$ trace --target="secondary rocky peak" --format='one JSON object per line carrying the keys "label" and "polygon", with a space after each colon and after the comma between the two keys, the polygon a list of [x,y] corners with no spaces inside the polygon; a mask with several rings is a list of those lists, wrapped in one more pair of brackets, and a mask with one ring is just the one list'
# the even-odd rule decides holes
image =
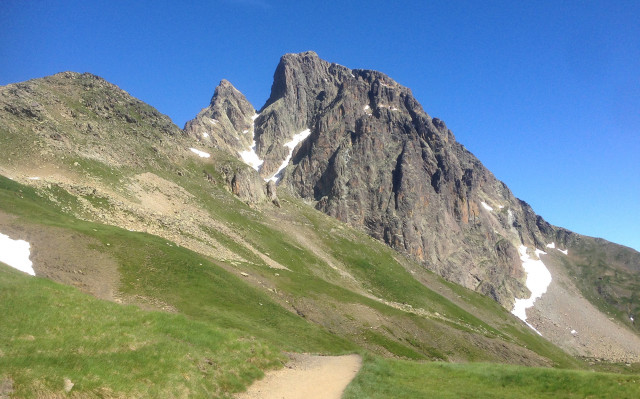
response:
{"label": "secondary rocky peak", "polygon": [[235,130],[239,132],[243,132],[251,127],[252,123],[251,117],[255,114],[255,110],[243,94],[239,91],[227,80],[222,80],[216,89],[211,101],[212,117],[220,121],[227,119],[232,125]]}
{"label": "secondary rocky peak", "polygon": [[193,120],[187,122],[184,129],[187,134],[199,140],[204,148],[211,147],[225,150],[235,154],[250,147],[253,139],[253,117],[256,111],[243,94],[239,91],[228,81],[223,79],[216,88],[208,107],[203,109]]}

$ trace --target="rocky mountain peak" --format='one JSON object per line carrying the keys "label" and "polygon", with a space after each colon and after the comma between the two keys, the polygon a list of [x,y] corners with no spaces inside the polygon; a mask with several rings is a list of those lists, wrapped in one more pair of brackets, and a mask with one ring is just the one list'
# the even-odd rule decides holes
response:
{"label": "rocky mountain peak", "polygon": [[256,111],[243,94],[239,91],[227,80],[223,79],[216,88],[208,107],[201,110],[194,120],[186,122],[184,130],[186,134],[198,140],[204,148],[216,148],[228,151],[235,154],[251,146],[253,135],[253,117]]}
{"label": "rocky mountain peak", "polygon": [[[429,116],[408,89],[381,72],[349,68],[320,59],[315,52],[283,55],[276,69],[270,97],[249,129],[253,110],[244,97],[223,80],[208,108],[186,127],[194,131],[190,124],[206,127],[216,142],[224,141],[228,150],[239,157],[243,149],[259,162],[253,165],[263,179],[274,181],[314,204],[317,209],[359,228],[396,249],[406,253],[430,269],[450,280],[489,295],[510,309],[515,297],[526,296],[525,277],[517,250],[520,245],[539,246],[558,238],[558,230],[537,216],[526,203],[521,202],[468,151],[458,143],[444,121]],[[216,118],[220,125],[214,125],[210,118]],[[253,133],[242,137],[242,130]]]}
{"label": "rocky mountain peak", "polygon": [[[530,351],[532,339],[521,339],[524,326],[470,293],[443,282],[419,266],[496,299],[508,309],[518,300],[513,312],[551,341],[579,355],[623,361],[639,359],[637,328],[640,253],[550,225],[525,202],[518,199],[455,139],[443,120],[428,116],[410,91],[381,72],[350,69],[321,60],[313,52],[283,56],[270,101],[258,116],[245,97],[226,80],[220,81],[208,106],[181,130],[164,115],[111,84],[91,74],[68,73],[0,87],[0,123],[4,157],[0,163],[2,174],[30,187],[27,191],[4,178],[4,212],[30,212],[27,203],[116,226],[161,235],[160,248],[172,248],[167,239],[216,260],[244,277],[256,282],[295,313],[343,337],[359,336],[368,345],[374,341],[354,332],[351,314],[362,314],[362,331],[369,333],[371,316],[392,322],[378,330],[397,348],[407,334],[424,332],[412,349],[430,356],[437,337],[464,334],[436,349],[452,360],[473,360],[487,348],[491,358],[552,364]],[[413,258],[418,264],[381,247],[342,224],[305,210],[309,204]],[[524,284],[525,272],[537,279],[532,263],[553,277],[544,296],[538,287]],[[172,277],[195,270],[191,252],[182,269],[171,258]],[[344,287],[365,301],[344,311]],[[96,238],[125,232],[95,226]],[[280,205],[275,189],[286,191],[281,210],[263,203]],[[145,235],[139,252],[148,251],[154,239]],[[306,296],[310,285],[328,294]],[[501,332],[487,334],[486,321]],[[90,231],[84,221],[74,234]],[[284,279],[267,268],[283,268]],[[454,301],[452,305],[442,304],[440,294]],[[68,262],[60,275],[67,281]],[[526,346],[511,353],[517,341]],[[385,305],[397,309],[377,313]],[[457,353],[456,345],[471,342]],[[347,330],[332,331],[337,324]],[[246,317],[246,306],[237,317]],[[482,320],[464,316],[466,311]],[[634,330],[624,333],[624,324]]]}

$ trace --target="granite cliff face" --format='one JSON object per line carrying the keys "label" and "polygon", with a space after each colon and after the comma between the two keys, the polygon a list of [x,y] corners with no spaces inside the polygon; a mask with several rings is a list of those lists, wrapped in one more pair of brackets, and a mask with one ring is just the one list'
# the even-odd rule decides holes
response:
{"label": "granite cliff face", "polygon": [[[551,241],[563,243],[568,232],[549,225],[525,203],[515,198],[505,184],[499,181],[468,151],[458,142],[443,121],[428,115],[409,90],[382,73],[368,70],[354,70],[322,60],[313,52],[284,55],[276,69],[270,97],[251,127],[249,117],[254,111],[239,99],[237,91],[217,89],[210,107],[187,125],[187,132],[197,125],[207,132],[215,143],[236,153],[249,148],[248,132],[254,129],[255,154],[263,162],[257,169],[262,178],[269,179],[291,152],[286,145],[297,134],[309,129],[308,137],[294,148],[287,167],[279,173],[279,187],[286,187],[307,201],[312,201],[316,208],[342,221],[365,230],[373,237],[411,256],[428,268],[450,280],[489,295],[510,309],[515,297],[526,297],[525,277],[517,249],[519,245],[542,248]],[[205,114],[221,119],[221,115],[238,115],[219,125],[202,122]]]}

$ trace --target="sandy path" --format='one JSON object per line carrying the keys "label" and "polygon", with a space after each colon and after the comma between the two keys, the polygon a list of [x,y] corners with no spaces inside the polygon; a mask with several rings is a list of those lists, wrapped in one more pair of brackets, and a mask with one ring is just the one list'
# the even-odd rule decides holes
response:
{"label": "sandy path", "polygon": [[236,399],[334,399],[339,399],[346,387],[356,375],[361,366],[361,358],[357,355],[335,356],[318,356],[302,354],[290,354],[290,362],[282,369],[268,372],[263,379],[254,383],[246,392],[236,395]]}

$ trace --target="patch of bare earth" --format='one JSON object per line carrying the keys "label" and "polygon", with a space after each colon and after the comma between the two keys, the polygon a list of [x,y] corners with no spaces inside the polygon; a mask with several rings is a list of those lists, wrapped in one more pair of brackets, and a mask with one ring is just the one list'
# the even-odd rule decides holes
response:
{"label": "patch of bare earth", "polygon": [[10,399],[11,395],[13,391],[13,381],[10,377],[7,377],[0,379],[0,399]]}
{"label": "patch of bare earth", "polygon": [[93,295],[99,298],[113,301],[116,295],[119,282],[118,266],[116,261],[108,255],[91,247],[101,245],[98,241],[66,229],[40,225],[37,226],[22,222],[18,222],[16,217],[0,212],[0,231],[14,239],[21,239],[30,243],[30,256],[36,276],[45,277],[60,283],[76,287],[82,291]]}
{"label": "patch of bare earth", "polygon": [[355,376],[361,367],[361,358],[357,355],[335,356],[318,356],[294,353],[289,355],[291,360],[282,369],[268,372],[263,379],[254,383],[246,392],[236,395],[236,399],[339,399],[347,386]]}
{"label": "patch of bare earth", "polygon": [[[200,205],[195,197],[181,186],[148,172],[129,177],[117,190],[94,179],[84,178],[88,184],[78,184],[82,179],[76,175],[76,171],[71,172],[53,167],[35,169],[31,168],[21,168],[5,169],[0,167],[0,173],[24,184],[30,185],[46,194],[46,189],[51,185],[60,186],[78,199],[84,208],[82,214],[75,215],[81,218],[116,226],[134,231],[139,231],[159,236],[199,253],[223,261],[247,262],[247,260],[227,248],[208,233],[207,229],[217,231],[249,250],[271,268],[278,269],[286,269],[286,267],[260,252],[238,234],[214,218]],[[105,199],[109,205],[108,209],[97,207],[85,198],[89,196]]]}

